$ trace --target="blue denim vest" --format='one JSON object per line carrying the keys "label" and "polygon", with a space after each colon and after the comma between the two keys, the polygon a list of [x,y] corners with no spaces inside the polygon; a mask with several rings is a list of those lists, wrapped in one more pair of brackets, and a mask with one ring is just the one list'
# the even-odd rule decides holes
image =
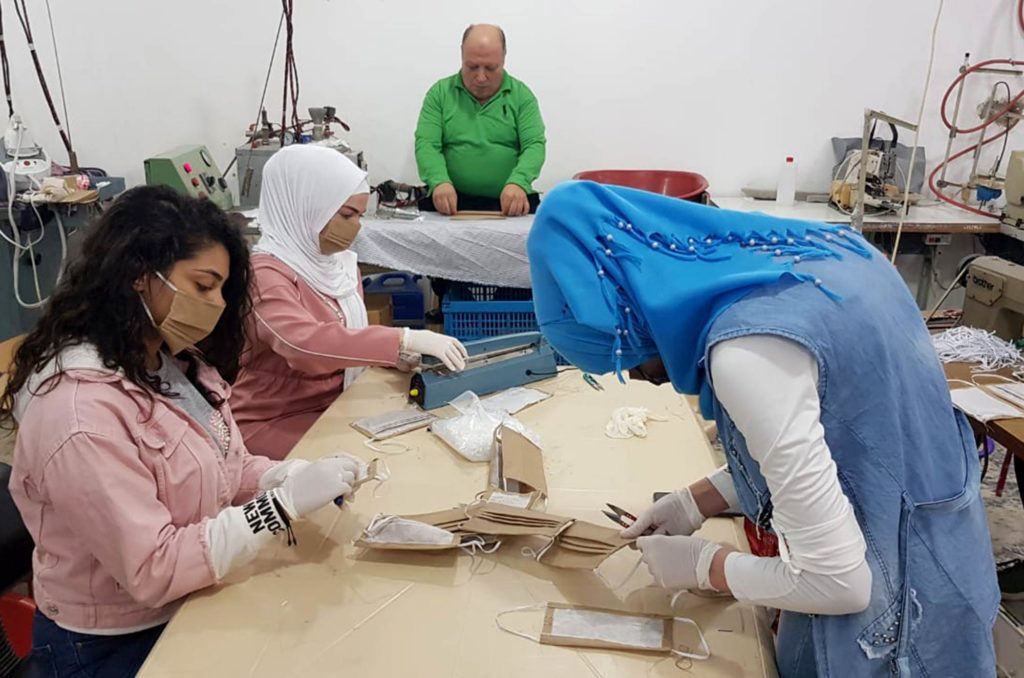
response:
{"label": "blue denim vest", "polygon": [[[867,545],[866,557],[873,576],[870,606],[863,613],[847,615],[811,615],[783,612],[777,640],[777,659],[781,676],[991,676],[995,674],[992,628],[1000,600],[985,511],[979,492],[980,473],[972,432],[964,416],[953,409],[944,375],[919,312],[901,278],[882,256],[874,251],[870,259],[848,253],[841,259],[799,263],[796,270],[816,276],[842,299],[835,302],[814,285],[785,280],[755,292],[728,308],[711,326],[705,352],[705,372],[713,345],[742,335],[774,334],[802,344],[818,360],[821,419],[843,491],[851,502]],[[716,398],[713,409],[744,514],[769,530],[772,496],[739,431]]]}

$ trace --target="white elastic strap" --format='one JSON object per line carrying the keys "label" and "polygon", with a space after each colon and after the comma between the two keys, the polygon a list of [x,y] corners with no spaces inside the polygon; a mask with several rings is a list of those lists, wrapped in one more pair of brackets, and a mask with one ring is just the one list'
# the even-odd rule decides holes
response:
{"label": "white elastic strap", "polygon": [[532,636],[526,633],[517,631],[509,628],[503,625],[500,620],[502,616],[512,613],[535,610],[545,610],[548,604],[534,604],[513,608],[499,612],[495,616],[495,622],[498,628],[503,631],[519,637],[539,643],[541,642],[539,636]]}
{"label": "white elastic strap", "polygon": [[[367,482],[375,481],[376,483],[371,493],[372,498],[377,498],[379,489],[392,475],[390,469],[382,459],[377,458],[372,461],[371,465],[375,465],[377,471],[375,475],[362,480],[358,483],[354,489],[357,489]],[[370,465],[367,466],[368,470]]]}
{"label": "white elastic strap", "polygon": [[551,536],[549,542],[538,551],[534,551],[531,547],[523,547],[520,553],[526,557],[532,558],[539,562],[546,553],[556,542],[559,536],[575,523],[575,519],[569,521],[558,530],[555,534]]}
{"label": "white elastic strap", "polygon": [[470,556],[475,557],[480,554],[484,554],[489,555],[494,553],[501,547],[501,541],[497,541],[489,547],[485,546],[485,541],[481,538],[479,539],[463,543],[459,548],[464,551]]}
{"label": "white elastic strap", "polygon": [[535,560],[539,562],[542,556],[554,545],[555,539],[553,536],[539,551],[533,549],[533,548],[525,546],[521,548],[520,553],[525,557]]}
{"label": "white elastic strap", "polygon": [[598,570],[594,570],[594,572],[610,590],[617,591],[625,586],[633,577],[643,563],[643,559],[640,555],[634,565],[620,582],[614,585]]}
{"label": "white elastic strap", "polygon": [[932,341],[936,352],[941,362],[945,363],[958,362],[974,363],[973,372],[991,372],[1007,367],[1019,370],[1024,367],[1021,353],[1010,343],[995,336],[994,332],[988,332],[981,329],[966,327],[954,327],[933,336]]}
{"label": "white elastic strap", "polygon": [[682,617],[674,617],[674,621],[681,622],[691,625],[696,629],[700,642],[701,654],[680,651],[672,648],[671,652],[674,656],[696,660],[708,660],[711,656],[710,650],[705,637],[698,624],[691,619]]}
{"label": "white elastic strap", "polygon": [[[412,448],[402,442],[389,440],[364,439],[363,444],[368,448],[378,453],[395,456],[402,454],[411,450]],[[387,448],[391,445],[391,449]]]}
{"label": "white elastic strap", "polygon": [[377,361],[369,359],[364,356],[351,356],[336,354],[330,354],[308,350],[295,345],[282,336],[268,323],[262,317],[259,312],[253,309],[253,313],[262,324],[279,340],[286,345],[294,350],[310,355],[339,360],[345,360],[355,362],[361,362],[368,365],[374,365],[389,366],[393,364],[386,361]]}

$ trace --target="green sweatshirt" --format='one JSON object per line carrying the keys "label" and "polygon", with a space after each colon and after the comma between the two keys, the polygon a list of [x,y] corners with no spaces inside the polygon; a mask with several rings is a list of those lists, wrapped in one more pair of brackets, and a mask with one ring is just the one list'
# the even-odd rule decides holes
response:
{"label": "green sweatshirt", "polygon": [[449,182],[461,193],[483,197],[497,198],[506,184],[516,184],[529,193],[533,192],[532,184],[538,177],[545,158],[545,129],[536,98],[525,84],[505,73],[501,88],[486,104],[481,105],[463,85],[460,73],[436,82],[426,94],[415,133],[415,153],[420,176],[432,191],[439,184]]}

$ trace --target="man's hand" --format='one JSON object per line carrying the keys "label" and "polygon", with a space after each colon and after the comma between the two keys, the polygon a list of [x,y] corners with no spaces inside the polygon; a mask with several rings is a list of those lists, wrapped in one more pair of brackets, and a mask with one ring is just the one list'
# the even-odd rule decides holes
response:
{"label": "man's hand", "polygon": [[[435,208],[439,213],[450,216],[457,213],[457,195],[456,191],[451,183],[442,183],[435,188],[432,194],[433,203]],[[504,196],[502,199],[504,206]]]}
{"label": "man's hand", "polygon": [[507,184],[504,188],[500,196],[500,200],[501,210],[504,215],[514,217],[528,214],[529,210],[529,202],[525,191],[517,185],[513,184]]}

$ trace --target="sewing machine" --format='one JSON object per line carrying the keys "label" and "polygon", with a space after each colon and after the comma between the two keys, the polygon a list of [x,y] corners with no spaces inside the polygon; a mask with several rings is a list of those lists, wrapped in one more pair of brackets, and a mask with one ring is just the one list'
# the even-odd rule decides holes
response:
{"label": "sewing machine", "polygon": [[1024,267],[1001,258],[988,256],[975,259],[968,269],[962,325],[993,331],[1001,338],[1010,341],[1024,338]]}
{"label": "sewing machine", "polygon": [[479,396],[557,376],[556,354],[548,342],[537,331],[483,339],[465,343],[469,356],[465,370],[461,372],[451,372],[436,358],[424,356],[421,372],[412,376],[409,391],[409,400],[428,410],[441,407],[465,391],[472,391]]}

